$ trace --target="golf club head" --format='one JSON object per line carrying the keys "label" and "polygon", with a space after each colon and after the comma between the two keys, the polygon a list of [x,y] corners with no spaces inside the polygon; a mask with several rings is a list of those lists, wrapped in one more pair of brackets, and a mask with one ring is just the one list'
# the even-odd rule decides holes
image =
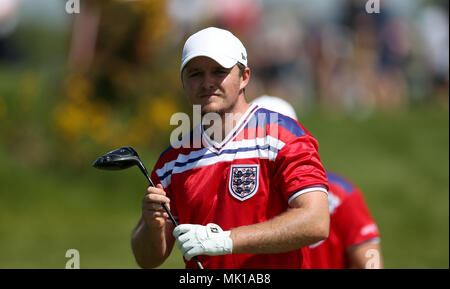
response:
{"label": "golf club head", "polygon": [[135,165],[138,166],[141,171],[147,179],[152,186],[155,186],[151,180],[145,167],[140,159],[138,154],[134,148],[127,146],[129,147],[123,147],[107,153],[99,158],[93,163],[93,167],[100,169],[107,170],[121,170],[129,168]]}
{"label": "golf club head", "polygon": [[[146,177],[149,182],[151,186],[156,187],[150,178],[146,169],[139,157],[139,156],[135,149],[129,146],[123,147],[107,153],[96,159],[92,165],[94,167],[98,169],[109,170],[121,170],[129,168],[136,165]],[[177,226],[179,225],[164,202],[162,204],[163,207],[168,214],[174,225]],[[195,255],[194,259],[200,269],[204,269],[201,263]]]}
{"label": "golf club head", "polygon": [[96,168],[106,170],[121,170],[126,169],[135,165],[140,166],[141,162],[137,153],[132,147],[123,147],[107,153],[97,159],[92,165]]}

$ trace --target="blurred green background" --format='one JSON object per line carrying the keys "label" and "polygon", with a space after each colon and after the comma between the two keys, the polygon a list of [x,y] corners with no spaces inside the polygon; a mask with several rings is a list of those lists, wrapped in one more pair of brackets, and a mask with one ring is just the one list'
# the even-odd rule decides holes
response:
{"label": "blurred green background", "polygon": [[[149,170],[169,143],[170,117],[174,112],[191,110],[183,95],[178,72],[179,59],[184,41],[191,32],[210,25],[225,27],[237,32],[247,46],[253,82],[246,94],[250,100],[264,93],[281,96],[295,105],[301,123],[319,140],[319,151],[325,167],[347,177],[362,189],[371,212],[381,231],[381,245],[385,268],[449,268],[449,152],[448,65],[444,69],[429,59],[431,53],[424,32],[405,29],[406,24],[427,24],[427,10],[446,18],[448,43],[448,3],[444,1],[418,1],[408,7],[382,4],[380,16],[363,13],[355,1],[317,1],[316,6],[304,1],[241,1],[245,7],[243,16],[220,1],[211,1],[223,9],[210,10],[207,1],[193,1],[189,10],[179,1],[82,1],[81,14],[66,14],[64,1],[44,0],[38,8],[32,0],[14,1],[19,5],[9,11],[7,5],[0,6],[0,268],[64,268],[68,259],[65,254],[71,247],[80,251],[80,268],[138,268],[131,251],[130,234],[140,216],[141,203],[147,184],[137,168],[118,172],[98,171],[90,166],[99,155],[121,146],[130,145],[137,149]],[[160,268],[184,268],[181,255],[175,247],[171,256]],[[290,38],[274,41],[284,47],[259,46],[278,34],[281,28]],[[339,56],[332,48],[346,48]],[[275,49],[283,57],[269,57]],[[448,58],[448,44],[443,49]],[[286,16],[273,19],[272,14]],[[223,16],[218,10],[230,12]]]}

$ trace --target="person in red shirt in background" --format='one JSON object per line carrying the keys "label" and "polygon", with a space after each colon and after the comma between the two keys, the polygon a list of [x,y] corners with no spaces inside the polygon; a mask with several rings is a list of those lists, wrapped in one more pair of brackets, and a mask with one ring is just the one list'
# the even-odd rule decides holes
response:
{"label": "person in red shirt in background", "polygon": [[364,269],[365,268],[382,268],[382,260],[380,252],[380,238],[377,226],[367,207],[362,194],[360,190],[347,179],[337,174],[327,170],[329,190],[330,232],[329,237],[325,240],[309,246],[311,268],[335,269],[354,268]]}
{"label": "person in red shirt in background", "polygon": [[[309,246],[309,263],[311,269],[346,269],[350,268],[369,269],[378,269],[383,267],[380,249],[380,236],[377,225],[372,217],[366,204],[362,193],[351,181],[333,172],[326,170],[329,188],[328,193],[330,220],[330,229],[328,238],[317,243]],[[297,118],[294,108],[286,101],[278,97],[266,96],[262,96],[252,101],[252,103],[264,108],[273,110],[297,120]]]}

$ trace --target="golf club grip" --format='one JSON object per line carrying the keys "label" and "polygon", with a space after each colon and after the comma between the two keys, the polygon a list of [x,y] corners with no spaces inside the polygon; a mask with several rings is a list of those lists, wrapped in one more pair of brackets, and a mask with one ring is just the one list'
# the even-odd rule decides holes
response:
{"label": "golf club grip", "polygon": [[[167,213],[168,213],[169,217],[175,226],[175,227],[178,226],[178,223],[173,216],[165,203],[161,203],[161,204]],[[197,264],[200,269],[204,269],[204,268],[201,263],[195,255],[193,258],[194,260]]]}
{"label": "golf club grip", "polygon": [[[176,227],[178,224],[173,216],[165,203],[161,203],[161,204],[169,216],[169,217]],[[149,176],[144,166],[142,165],[141,169],[144,174],[152,187],[156,187]]]}
{"label": "golf club grip", "polygon": [[[169,216],[169,217],[175,226],[175,227],[178,226],[178,223],[173,216],[165,203],[161,203],[161,204]],[[144,168],[143,172],[149,182],[151,186],[156,187],[149,176],[145,169]],[[204,269],[203,265],[201,263],[195,255],[193,258],[194,260],[197,264],[199,268],[200,269]]]}
{"label": "golf club grip", "polygon": [[179,225],[178,224],[174,217],[173,216],[165,203],[164,202],[162,203],[161,204],[169,216],[169,217],[173,223],[174,223],[175,227]]}

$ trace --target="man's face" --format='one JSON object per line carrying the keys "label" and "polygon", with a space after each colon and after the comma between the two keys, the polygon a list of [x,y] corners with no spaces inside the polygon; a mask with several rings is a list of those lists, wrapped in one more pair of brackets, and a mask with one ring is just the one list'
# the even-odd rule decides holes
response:
{"label": "man's face", "polygon": [[242,89],[248,84],[248,78],[240,76],[238,65],[228,69],[223,67],[212,59],[207,57],[197,57],[188,62],[182,73],[182,80],[184,89],[192,105],[201,105],[202,114],[213,112],[221,114],[227,112],[232,112],[237,102]]}

